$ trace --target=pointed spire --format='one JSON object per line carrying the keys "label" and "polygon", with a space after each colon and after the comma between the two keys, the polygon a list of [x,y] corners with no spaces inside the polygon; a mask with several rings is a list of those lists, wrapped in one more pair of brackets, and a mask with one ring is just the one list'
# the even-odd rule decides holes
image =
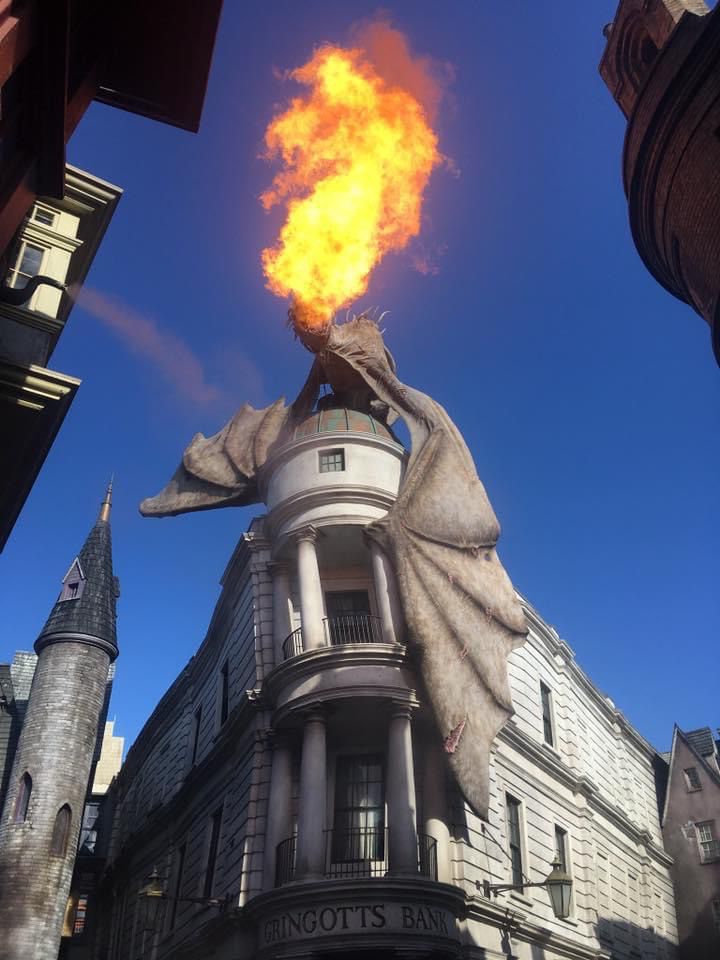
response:
{"label": "pointed spire", "polygon": [[109,522],[112,504],[112,493],[114,477],[114,472],[111,476],[105,495],[104,499],[102,502],[98,516],[98,522]]}
{"label": "pointed spire", "polygon": [[72,563],[63,581],[61,592],[35,645],[37,653],[50,643],[60,640],[77,640],[102,647],[109,653],[112,661],[117,655],[116,624],[116,601],[119,594],[119,584],[113,572],[110,518],[113,479],[111,478],[96,521],[80,551]]}

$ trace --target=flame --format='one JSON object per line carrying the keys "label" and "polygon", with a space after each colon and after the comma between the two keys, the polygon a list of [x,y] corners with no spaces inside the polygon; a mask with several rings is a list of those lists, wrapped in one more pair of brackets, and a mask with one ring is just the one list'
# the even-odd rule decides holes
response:
{"label": "flame", "polygon": [[283,168],[260,198],[265,210],[284,203],[288,213],[276,244],[262,251],[262,262],[269,290],[280,296],[293,298],[296,321],[306,328],[317,330],[327,327],[336,311],[367,291],[371,271],[388,252],[402,250],[420,231],[423,194],[433,168],[441,162],[437,138],[418,99],[401,86],[390,84],[379,74],[362,50],[325,45],[304,65],[289,75],[308,89],[307,95],[294,98],[287,110],[274,118],[264,134],[269,157],[281,156]]}

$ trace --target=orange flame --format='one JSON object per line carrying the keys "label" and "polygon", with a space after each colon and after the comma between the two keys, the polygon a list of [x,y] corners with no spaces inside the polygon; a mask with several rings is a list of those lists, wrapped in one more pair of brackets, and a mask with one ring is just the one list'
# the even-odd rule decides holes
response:
{"label": "orange flame", "polygon": [[265,136],[269,157],[281,156],[283,168],[260,198],[265,210],[283,202],[288,214],[275,245],[262,251],[262,261],[268,288],[277,295],[294,299],[296,320],[309,329],[322,329],[332,321],[333,313],[367,291],[371,271],[387,252],[401,250],[420,230],[423,194],[433,168],[441,161],[437,138],[418,99],[400,86],[387,83],[360,49],[324,46],[303,66],[290,74],[293,79],[309,88],[308,95],[292,99],[290,107],[271,122]]}

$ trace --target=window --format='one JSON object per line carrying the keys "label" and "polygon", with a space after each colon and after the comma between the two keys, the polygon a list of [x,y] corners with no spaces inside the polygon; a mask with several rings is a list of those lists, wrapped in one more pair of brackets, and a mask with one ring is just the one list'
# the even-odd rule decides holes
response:
{"label": "window", "polygon": [[199,737],[202,715],[202,706],[199,706],[196,710],[193,717],[193,722],[191,736],[191,765],[195,764],[197,757],[199,742]]}
{"label": "window", "polygon": [[94,855],[97,841],[100,810],[100,804],[97,802],[88,802],[85,806],[83,814],[83,820],[81,825],[79,851],[80,855],[90,856]]}
{"label": "window", "polygon": [[32,214],[31,219],[39,223],[50,226],[54,225],[55,218],[55,214],[51,211],[35,204]]}
{"label": "window", "polygon": [[720,899],[712,899],[712,911],[713,921],[715,926],[716,932],[720,934]]}
{"label": "window", "polygon": [[32,779],[26,771],[21,779],[15,806],[14,815],[13,819],[15,823],[25,822],[27,819],[29,803],[32,790]]}
{"label": "window", "polygon": [[720,857],[720,847],[715,836],[714,829],[714,820],[695,824],[701,855],[701,862],[707,862]]}
{"label": "window", "polygon": [[378,755],[357,755],[337,758],[336,768],[335,803],[332,858],[334,862],[380,860],[384,859],[384,792],[382,758]]}
{"label": "window", "polygon": [[506,809],[508,840],[508,848],[511,864],[511,876],[513,884],[518,885],[523,883],[523,870],[520,823],[520,801],[507,794],[506,799]]}
{"label": "window", "polygon": [[15,263],[8,273],[8,285],[17,288],[24,288],[32,277],[38,275],[41,270],[45,249],[23,241],[20,246]]}
{"label": "window", "polygon": [[207,862],[203,887],[203,897],[208,898],[212,896],[219,842],[222,818],[222,807],[212,815],[210,827],[210,837]]}
{"label": "window", "polygon": [[696,767],[691,767],[684,769],[684,774],[686,782],[686,785],[688,792],[696,791],[702,789],[702,785]]}
{"label": "window", "polygon": [[380,635],[376,637],[374,631],[374,621],[370,615],[369,595],[367,590],[354,591],[332,592],[326,593],[325,600],[328,617],[329,640],[331,645],[359,642],[370,642],[382,639]]}
{"label": "window", "polygon": [[319,454],[319,472],[339,472],[345,470],[345,458],[343,449],[336,449],[332,450],[322,451]]}
{"label": "window", "polygon": [[221,726],[226,722],[228,716],[229,696],[229,662],[226,660],[222,666],[220,672],[219,709],[219,720]]}
{"label": "window", "polygon": [[177,849],[175,871],[175,880],[173,888],[173,898],[171,902],[171,909],[169,923],[169,929],[171,930],[175,927],[178,905],[178,901],[181,895],[183,876],[186,848],[186,844],[184,843]]}
{"label": "window", "polygon": [[53,829],[50,846],[50,855],[61,857],[65,856],[67,849],[67,845],[71,823],[71,811],[69,805],[66,804],[61,807],[56,816]]}
{"label": "window", "polygon": [[85,584],[85,578],[78,559],[76,557],[62,582],[62,590],[58,601],[67,601],[77,599],[82,596]]}
{"label": "window", "polygon": [[78,898],[73,925],[73,937],[82,935],[85,930],[87,919],[88,896],[82,895]]}
{"label": "window", "polygon": [[561,870],[569,874],[568,865],[567,842],[567,831],[556,825],[555,828],[555,857],[560,862]]}
{"label": "window", "polygon": [[552,718],[551,691],[545,684],[541,683],[540,686],[542,709],[543,729],[544,740],[550,746],[554,746],[554,742]]}

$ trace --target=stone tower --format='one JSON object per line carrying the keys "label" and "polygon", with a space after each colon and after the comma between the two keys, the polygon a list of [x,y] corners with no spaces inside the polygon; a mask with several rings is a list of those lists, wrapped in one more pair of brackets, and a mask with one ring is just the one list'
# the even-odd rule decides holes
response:
{"label": "stone tower", "polygon": [[110,664],[117,657],[116,618],[117,579],[113,576],[110,519],[112,483],[105,496],[97,520],[63,580],[61,592],[35,644],[38,660],[19,744],[15,757],[0,828],[0,960],[53,960],[57,957],[83,813]]}

